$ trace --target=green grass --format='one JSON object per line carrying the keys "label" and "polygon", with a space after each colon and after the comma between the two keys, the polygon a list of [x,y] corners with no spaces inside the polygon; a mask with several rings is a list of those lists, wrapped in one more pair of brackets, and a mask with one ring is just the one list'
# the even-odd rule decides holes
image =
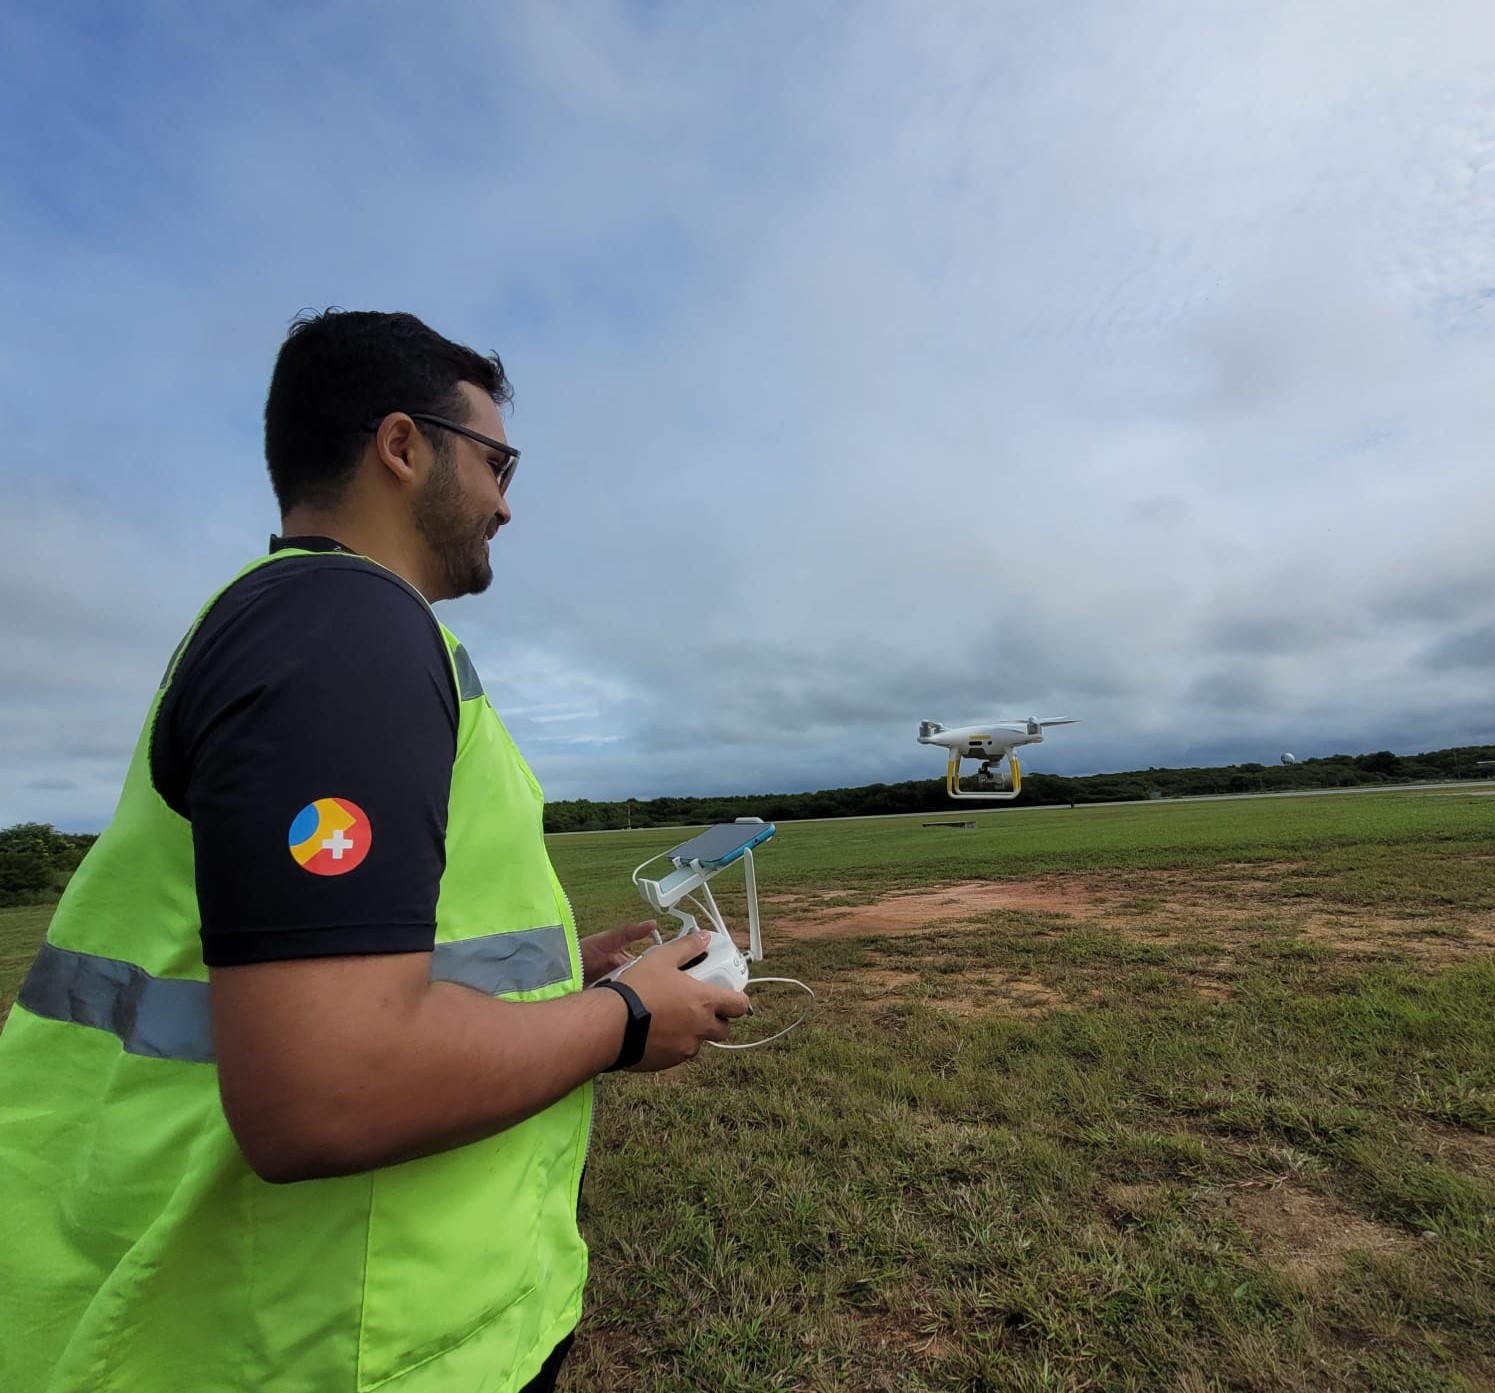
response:
{"label": "green grass", "polygon": [[[812,1022],[762,1054],[712,1054],[665,1077],[606,1080],[582,1213],[594,1256],[587,1317],[564,1387],[656,1390],[1475,1389],[1495,1380],[1495,955],[1463,946],[1479,913],[1495,908],[1492,799],[1383,795],[983,814],[972,831],[926,831],[917,819],[786,825],[758,857],[761,893],[862,899],[943,884],[1084,874],[1117,889],[1112,917],[989,912],[964,927],[889,937],[779,938],[766,914],[767,971],[803,978],[821,997]],[[551,849],[586,927],[639,916],[625,873],[683,832],[556,837]],[[1309,915],[1346,915],[1375,945],[1345,950],[1307,931]],[[1236,916],[1226,924],[1190,914],[1217,901]]]}
{"label": "green grass", "polygon": [[[976,813],[974,830],[926,830],[918,817],[785,824],[759,857],[765,889],[839,889],[883,893],[952,881],[1120,870],[1215,868],[1223,863],[1307,863],[1281,887],[1283,896],[1316,896],[1326,884],[1368,903],[1440,903],[1456,897],[1468,907],[1495,908],[1495,798],[1448,794],[1362,794],[1295,798],[1167,803]],[[626,878],[636,862],[683,839],[680,830],[572,834],[551,838],[552,852],[577,909],[632,916],[639,903]],[[1440,878],[1449,861],[1457,863],[1449,879]]]}
{"label": "green grass", "polygon": [[53,910],[53,905],[0,908],[0,1022],[4,1019],[29,965],[44,934]]}
{"label": "green grass", "polygon": [[[980,814],[972,831],[922,829],[919,818],[785,825],[757,858],[761,894],[802,898],[765,904],[766,972],[802,978],[817,990],[819,1010],[797,1033],[761,1052],[713,1053],[661,1077],[609,1076],[603,1086],[581,1217],[594,1254],[586,1317],[562,1387],[571,1390],[967,1390],[1457,1390],[1495,1387],[1495,1271],[1495,798],[1395,794]],[[792,936],[775,921],[906,891],[975,880],[1054,883],[1077,875],[1109,899],[1068,914],[997,909],[897,936]],[[627,872],[686,834],[658,831],[553,837],[552,852],[585,931],[643,915]],[[0,911],[0,1001],[13,991],[48,911]],[[764,994],[762,1028],[792,1006]]]}

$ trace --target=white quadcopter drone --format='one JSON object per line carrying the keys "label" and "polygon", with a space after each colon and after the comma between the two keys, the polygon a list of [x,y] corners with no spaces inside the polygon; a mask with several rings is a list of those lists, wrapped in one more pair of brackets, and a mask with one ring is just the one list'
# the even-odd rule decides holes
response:
{"label": "white quadcopter drone", "polygon": [[[1043,742],[1046,727],[1075,723],[1077,718],[1049,718],[1041,720],[1030,717],[1025,720],[1013,720],[949,729],[934,721],[921,721],[917,738],[919,743],[942,746],[949,751],[946,781],[947,794],[952,798],[996,801],[1016,799],[1021,791],[1021,769],[1015,752],[1017,747]],[[968,758],[982,761],[975,776],[976,790],[961,790],[961,762]]]}

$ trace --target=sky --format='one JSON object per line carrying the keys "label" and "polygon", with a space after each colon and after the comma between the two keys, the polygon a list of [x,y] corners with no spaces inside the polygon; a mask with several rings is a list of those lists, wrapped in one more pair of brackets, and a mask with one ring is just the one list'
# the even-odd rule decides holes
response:
{"label": "sky", "polygon": [[197,611],[279,525],[262,461],[261,412],[273,356],[298,311],[329,306],[413,311],[447,336],[502,356],[517,392],[507,434],[524,452],[488,593],[441,606],[551,799],[795,791],[942,775],[943,753],[915,744],[917,722],[1075,716],[1023,761],[1026,771],[1073,773],[1495,743],[1495,8],[1480,0],[1142,0],[1044,5],[996,0],[768,0],[749,6],[610,0],[96,4],[11,0],[0,21],[0,816],[95,831],[108,819],[162,669]]}

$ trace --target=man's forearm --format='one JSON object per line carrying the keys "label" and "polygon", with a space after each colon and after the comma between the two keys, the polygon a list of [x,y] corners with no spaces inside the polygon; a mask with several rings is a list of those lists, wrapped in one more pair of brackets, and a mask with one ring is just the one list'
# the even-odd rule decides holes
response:
{"label": "man's forearm", "polygon": [[[252,1010],[235,1009],[235,1027],[219,1031],[221,1089],[230,1125],[253,1168],[266,1179],[283,1182],[359,1172],[442,1151],[494,1134],[538,1112],[614,1062],[620,1048],[628,1013],[622,1000],[612,992],[585,992],[543,1003],[508,1003],[447,982],[386,982],[376,1013],[353,1019],[324,1006],[339,993],[320,992],[323,1012],[302,1014],[300,1030],[276,1040]],[[305,989],[304,964],[266,964],[260,969],[291,968],[279,975]],[[222,987],[215,973],[215,1012]]]}
{"label": "man's forearm", "polygon": [[[610,1066],[619,1055],[628,1008],[611,992],[574,994],[551,1002],[518,1004],[500,1001],[454,983],[433,982],[406,1024],[404,1045],[371,1062],[366,1100],[354,1095],[339,1120],[342,1136],[337,1146],[354,1172],[442,1151],[494,1134],[537,1113]],[[378,1129],[371,1129],[365,1101],[379,1113]]]}

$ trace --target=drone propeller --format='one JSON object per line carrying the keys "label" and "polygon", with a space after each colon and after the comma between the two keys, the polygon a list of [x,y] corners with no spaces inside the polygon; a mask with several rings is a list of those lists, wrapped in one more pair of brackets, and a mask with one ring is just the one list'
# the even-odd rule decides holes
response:
{"label": "drone propeller", "polygon": [[1017,718],[997,723],[1010,728],[1024,729],[1030,734],[1037,734],[1041,729],[1053,726],[1065,724],[1078,723],[1078,718],[1046,718],[1041,720],[1031,717],[1026,718]]}

